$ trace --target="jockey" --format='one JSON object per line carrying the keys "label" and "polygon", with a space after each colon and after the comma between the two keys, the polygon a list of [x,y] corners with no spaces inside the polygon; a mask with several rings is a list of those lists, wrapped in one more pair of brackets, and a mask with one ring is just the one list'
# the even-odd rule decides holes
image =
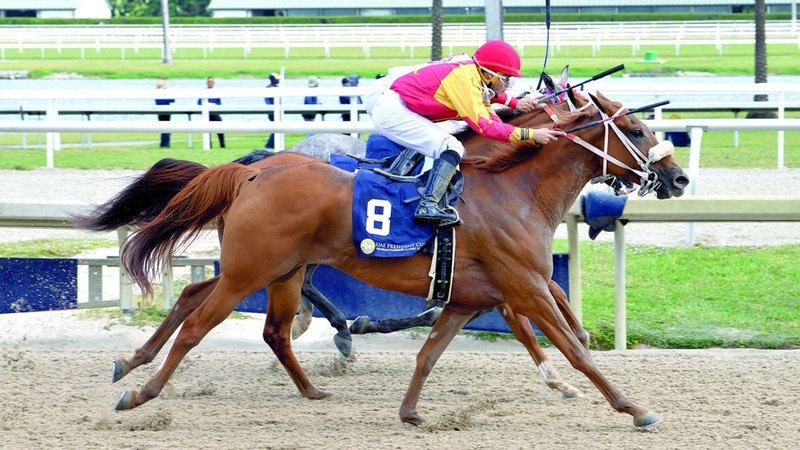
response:
{"label": "jockey", "polygon": [[439,61],[434,61],[415,67],[390,70],[389,75],[372,83],[365,95],[365,106],[379,132],[393,141],[435,159],[422,199],[415,212],[415,221],[436,224],[456,223],[460,219],[454,208],[440,208],[439,203],[465,152],[462,143],[432,122],[461,118],[481,136],[505,142],[533,141],[538,144],[545,144],[557,139],[561,132],[545,128],[538,129],[520,128],[502,122],[490,107],[490,102],[499,102],[523,112],[529,112],[538,106],[533,98],[514,99],[505,93],[512,81],[512,77],[520,77],[521,64],[519,55],[508,43],[498,40],[492,40],[479,47],[472,58],[464,53]]}

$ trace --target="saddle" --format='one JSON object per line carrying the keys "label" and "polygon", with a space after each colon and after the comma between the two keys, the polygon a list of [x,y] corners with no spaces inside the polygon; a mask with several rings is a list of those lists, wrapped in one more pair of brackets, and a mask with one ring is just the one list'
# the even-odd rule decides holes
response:
{"label": "saddle", "polygon": [[[454,263],[455,239],[454,226],[435,227],[414,222],[414,210],[424,191],[428,175],[423,169],[425,157],[415,151],[403,148],[380,135],[372,135],[368,141],[366,158],[358,158],[351,155],[344,157],[332,155],[331,164],[356,173],[353,202],[353,240],[359,257],[400,257],[413,255],[420,251],[433,256],[429,274],[432,278],[428,298],[443,302],[449,301]],[[453,179],[447,193],[442,200],[442,206],[451,206],[460,199],[463,186],[463,177],[459,172]]]}

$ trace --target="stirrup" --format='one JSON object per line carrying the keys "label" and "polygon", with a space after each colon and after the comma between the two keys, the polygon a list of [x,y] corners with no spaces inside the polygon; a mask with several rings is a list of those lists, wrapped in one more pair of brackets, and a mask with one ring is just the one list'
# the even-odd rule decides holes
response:
{"label": "stirrup", "polygon": [[424,206],[421,202],[420,205],[415,212],[414,216],[414,220],[419,223],[424,223],[436,226],[442,226],[457,225],[461,223],[460,215],[456,209],[451,206],[448,206],[442,209],[436,202],[431,206]]}
{"label": "stirrup", "polygon": [[408,176],[417,164],[424,159],[424,155],[411,149],[406,148],[399,153],[394,159],[392,163],[386,171],[391,174],[402,176]]}

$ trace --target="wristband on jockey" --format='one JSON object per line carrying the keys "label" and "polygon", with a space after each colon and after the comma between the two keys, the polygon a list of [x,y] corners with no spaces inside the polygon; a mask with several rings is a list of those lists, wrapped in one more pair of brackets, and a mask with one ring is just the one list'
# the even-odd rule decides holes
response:
{"label": "wristband on jockey", "polygon": [[531,128],[519,128],[520,132],[520,140],[523,141],[534,141],[535,131],[535,129]]}

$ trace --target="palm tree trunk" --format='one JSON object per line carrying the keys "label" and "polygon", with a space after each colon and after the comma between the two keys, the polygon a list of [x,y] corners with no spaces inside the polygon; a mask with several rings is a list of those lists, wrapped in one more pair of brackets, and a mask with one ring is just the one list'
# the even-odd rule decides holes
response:
{"label": "palm tree trunk", "polygon": [[170,64],[173,62],[172,59],[171,50],[169,44],[169,4],[168,0],[161,0],[162,21],[163,35],[162,63],[166,64]]}
{"label": "palm tree trunk", "polygon": [[438,60],[442,59],[442,33],[443,11],[443,0],[432,0],[432,28],[431,51],[431,60]]}
{"label": "palm tree trunk", "polygon": [[[765,26],[765,17],[766,9],[765,0],[755,0],[755,83],[767,83],[767,52]],[[767,101],[767,95],[756,95],[754,101]]]}

